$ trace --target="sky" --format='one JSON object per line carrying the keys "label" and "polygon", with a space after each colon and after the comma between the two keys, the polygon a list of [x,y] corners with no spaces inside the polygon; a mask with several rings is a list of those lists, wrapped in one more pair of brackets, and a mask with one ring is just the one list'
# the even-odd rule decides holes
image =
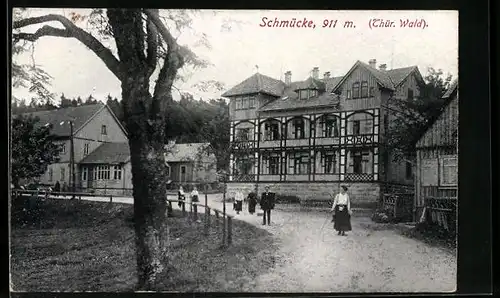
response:
{"label": "sky", "polygon": [[[313,67],[319,67],[320,76],[328,70],[332,76],[342,76],[359,60],[366,62],[371,59],[377,59],[377,65],[385,63],[388,69],[417,65],[424,77],[429,67],[440,69],[456,78],[458,74],[458,11],[309,11],[229,10],[223,11],[203,10],[194,15],[191,29],[175,34],[179,43],[190,46],[195,53],[212,64],[208,68],[195,70],[187,69],[180,72],[188,75],[188,81],[175,83],[178,89],[191,93],[197,98],[218,98],[222,92],[214,90],[203,92],[192,86],[200,81],[215,80],[223,83],[227,90],[256,72],[284,80],[284,72],[292,71],[292,80],[303,80],[309,76]],[[34,43],[34,50],[12,58],[21,63],[32,63],[33,60],[52,76],[51,91],[59,97],[62,93],[69,98],[80,96],[84,99],[90,95],[104,101],[107,94],[121,99],[120,83],[95,54],[75,39],[52,37],[43,37]],[[316,26],[309,28],[290,28],[262,26],[264,17],[270,20],[299,20]],[[52,13],[68,15],[73,11],[86,13],[83,9],[29,9],[30,16]],[[32,97],[25,89],[13,89],[14,96],[28,99]],[[206,34],[211,48],[197,45],[201,34]],[[412,22],[421,26],[401,27],[401,21]],[[30,26],[23,32],[34,32],[38,27]],[[384,21],[393,22],[389,27],[379,27]],[[323,28],[323,23],[332,24],[337,20],[336,26]],[[353,26],[344,28],[345,21],[352,21]],[[177,99],[179,94],[175,89],[172,95]],[[80,23],[81,27],[85,28],[85,23]],[[113,44],[105,43],[112,48]]]}

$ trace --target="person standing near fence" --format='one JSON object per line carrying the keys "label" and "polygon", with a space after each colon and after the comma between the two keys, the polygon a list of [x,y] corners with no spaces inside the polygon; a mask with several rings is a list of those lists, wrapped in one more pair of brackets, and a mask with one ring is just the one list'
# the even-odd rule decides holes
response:
{"label": "person standing near fence", "polygon": [[334,202],[330,211],[334,212],[334,229],[338,231],[338,235],[346,236],[345,232],[352,230],[350,218],[352,213],[350,203],[350,199],[347,193],[348,187],[345,185],[341,185],[341,191],[335,197]]}
{"label": "person standing near fence", "polygon": [[[193,189],[191,193],[191,202],[194,203],[198,203],[199,201],[199,193],[196,186],[193,186]],[[194,213],[197,213],[197,206],[196,204],[192,204]]]}
{"label": "person standing near fence", "polygon": [[182,186],[180,186],[178,192],[178,198],[179,202],[178,205],[181,209],[185,208],[185,194]]}
{"label": "person standing near fence", "polygon": [[257,197],[256,193],[252,191],[252,192],[249,193],[248,198],[248,207],[249,213],[253,215],[255,213],[255,209],[257,204]]}
{"label": "person standing near fence", "polygon": [[263,225],[265,225],[266,223],[266,217],[267,219],[267,223],[269,226],[270,225],[271,215],[271,210],[274,209],[275,203],[275,194],[271,192],[269,192],[269,186],[265,186],[265,191],[266,192],[262,193],[260,205],[262,210],[264,211],[263,218]]}
{"label": "person standing near fence", "polygon": [[54,186],[54,192],[56,192],[55,196],[57,197],[60,195],[58,194],[61,190],[61,187],[59,181],[56,181],[55,185]]}
{"label": "person standing near fence", "polygon": [[237,214],[238,214],[242,211],[242,207],[244,198],[242,191],[238,190],[235,195],[235,209]]}

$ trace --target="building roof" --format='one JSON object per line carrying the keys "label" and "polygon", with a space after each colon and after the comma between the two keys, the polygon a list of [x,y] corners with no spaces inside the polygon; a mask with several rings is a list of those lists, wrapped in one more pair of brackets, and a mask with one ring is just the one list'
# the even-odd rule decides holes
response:
{"label": "building roof", "polygon": [[[284,90],[284,94],[280,98],[270,102],[259,109],[259,111],[270,111],[287,110],[304,108],[308,108],[330,106],[339,104],[339,100],[336,95],[332,94],[329,92],[324,92],[315,97],[310,98],[306,99],[300,99],[297,93],[293,91],[297,88],[296,86],[297,82],[292,82],[289,87]],[[340,78],[333,78],[330,82],[338,81]]]}
{"label": "building roof", "polygon": [[130,152],[128,143],[104,143],[92,152],[81,161],[80,160],[80,164],[120,164],[128,162],[130,159]]}
{"label": "building roof", "polygon": [[223,92],[222,96],[227,97],[231,96],[257,93],[261,92],[276,96],[281,96],[282,93],[285,86],[284,82],[259,73],[253,75],[224,93]]}
{"label": "building roof", "polygon": [[372,74],[380,85],[385,88],[391,90],[395,90],[412,72],[417,71],[418,76],[421,80],[421,77],[417,66],[413,66],[407,67],[388,70],[383,71],[375,68],[363,62],[358,60],[343,78],[334,86],[332,92],[339,88],[341,84],[345,81],[351,72],[355,70],[359,66],[361,66]]}
{"label": "building roof", "polygon": [[443,107],[440,115],[431,121],[429,123],[416,144],[416,148],[420,148],[438,146],[451,146],[456,145],[456,138],[458,135],[458,94],[452,96],[454,90],[458,89],[458,80],[455,80],[450,86],[443,96],[442,96],[446,101]]}
{"label": "building roof", "polygon": [[187,143],[183,144],[165,145],[167,152],[165,155],[165,161],[168,162],[193,161],[199,158],[200,154],[204,153],[210,145],[209,143]]}
{"label": "building roof", "polygon": [[450,85],[449,87],[442,97],[443,98],[445,99],[450,97],[454,91],[458,88],[458,79],[455,79]]}
{"label": "building roof", "polygon": [[31,115],[40,119],[40,124],[43,125],[51,124],[52,126],[51,132],[56,136],[65,137],[69,137],[71,129],[70,128],[69,120],[72,120],[74,124],[73,133],[75,133],[100,111],[105,105],[101,103],[97,104],[77,106],[78,107],[71,107],[53,110],[23,113],[22,115],[25,116]]}

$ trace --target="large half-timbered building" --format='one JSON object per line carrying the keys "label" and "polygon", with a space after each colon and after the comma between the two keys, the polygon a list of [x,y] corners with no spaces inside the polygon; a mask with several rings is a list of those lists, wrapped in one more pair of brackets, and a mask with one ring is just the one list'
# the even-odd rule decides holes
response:
{"label": "large half-timbered building", "polygon": [[283,195],[295,195],[302,199],[329,199],[329,193],[337,191],[340,183],[348,183],[355,203],[375,203],[387,188],[413,187],[413,176],[411,164],[400,164],[392,162],[390,156],[382,151],[383,138],[392,116],[383,107],[387,101],[397,97],[411,100],[418,95],[423,79],[416,66],[387,70],[385,65],[376,66],[376,59],[371,59],[368,64],[357,61],[343,77],[331,77],[328,71],[319,79],[319,67],[313,68],[311,76],[303,81],[292,81],[291,72],[286,72],[284,82],[259,73],[253,75],[221,95],[230,99],[231,138],[232,150],[228,191],[242,190],[248,192],[269,185],[274,192]]}

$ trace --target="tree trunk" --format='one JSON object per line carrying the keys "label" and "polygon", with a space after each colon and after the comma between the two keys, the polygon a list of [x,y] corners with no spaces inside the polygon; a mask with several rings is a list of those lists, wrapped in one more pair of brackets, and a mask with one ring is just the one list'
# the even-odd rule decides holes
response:
{"label": "tree trunk", "polygon": [[164,126],[165,121],[158,109],[147,104],[152,99],[147,89],[147,84],[142,83],[141,76],[137,75],[132,83],[122,84],[122,94],[124,102],[124,113],[126,113],[126,123],[129,136],[129,142],[131,158],[134,205],[134,218],[136,238],[136,245],[138,280],[138,289],[143,290],[154,290],[158,277],[163,271],[167,263],[166,256],[166,207],[165,194],[166,190],[164,152],[164,129],[158,129],[158,126]]}

